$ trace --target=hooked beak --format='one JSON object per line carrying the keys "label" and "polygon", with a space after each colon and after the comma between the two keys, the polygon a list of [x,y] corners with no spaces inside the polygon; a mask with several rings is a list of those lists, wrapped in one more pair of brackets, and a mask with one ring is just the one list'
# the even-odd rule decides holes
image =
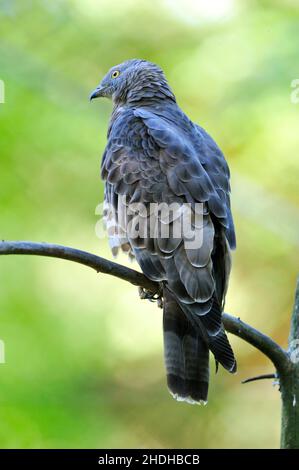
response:
{"label": "hooked beak", "polygon": [[89,99],[91,101],[96,98],[100,97],[104,97],[105,95],[105,93],[106,87],[100,85],[90,94]]}

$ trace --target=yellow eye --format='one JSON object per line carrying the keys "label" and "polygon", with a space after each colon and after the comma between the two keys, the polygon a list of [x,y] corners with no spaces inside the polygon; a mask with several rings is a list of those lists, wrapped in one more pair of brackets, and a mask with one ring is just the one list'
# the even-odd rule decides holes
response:
{"label": "yellow eye", "polygon": [[112,72],[111,77],[112,78],[117,78],[120,74],[121,73],[117,70],[116,70]]}

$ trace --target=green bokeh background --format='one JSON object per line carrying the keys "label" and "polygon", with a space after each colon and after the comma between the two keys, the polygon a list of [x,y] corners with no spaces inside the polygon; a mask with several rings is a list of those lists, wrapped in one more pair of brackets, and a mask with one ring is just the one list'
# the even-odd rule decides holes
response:
{"label": "green bokeh background", "polygon": [[[90,0],[32,1],[0,0],[0,77],[5,83],[5,103],[0,106],[0,237],[59,243],[84,249],[111,258],[106,238],[99,240],[95,235],[96,206],[102,199],[103,187],[99,177],[99,166],[111,105],[108,101],[88,103],[87,96],[110,67],[129,58],[141,57],[162,65],[184,111],[209,131],[224,150],[231,168],[233,191],[232,200],[239,246],[233,257],[233,268],[226,309],[275,338],[281,345],[286,346],[298,261],[299,198],[298,127],[299,105],[291,102],[291,82],[298,77],[299,7],[296,0],[200,0]],[[0,447],[97,447],[182,447],[226,448],[279,447],[280,399],[278,390],[267,381],[241,386],[240,381],[249,376],[273,371],[269,361],[246,343],[231,337],[239,365],[238,375],[231,376],[221,369],[217,375],[212,373],[208,407],[195,407],[175,402],[167,392],[163,367],[161,313],[154,304],[139,300],[136,289],[126,283],[65,261],[28,257],[1,257],[0,262],[0,338],[5,342],[6,364],[0,364]]]}

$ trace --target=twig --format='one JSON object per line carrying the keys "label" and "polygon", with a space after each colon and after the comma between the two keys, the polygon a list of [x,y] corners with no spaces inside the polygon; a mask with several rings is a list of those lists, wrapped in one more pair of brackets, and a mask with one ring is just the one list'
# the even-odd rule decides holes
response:
{"label": "twig", "polygon": [[271,373],[273,374],[265,374],[249,378],[246,379],[241,382],[243,384],[244,384],[255,381],[266,379],[276,379],[278,378],[277,374]]}

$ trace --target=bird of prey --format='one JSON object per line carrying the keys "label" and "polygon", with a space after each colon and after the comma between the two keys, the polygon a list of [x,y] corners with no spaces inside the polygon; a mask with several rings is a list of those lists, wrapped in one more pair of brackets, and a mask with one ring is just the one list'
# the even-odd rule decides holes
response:
{"label": "bird of prey", "polygon": [[[222,314],[231,264],[230,250],[235,248],[236,240],[230,205],[230,172],[223,154],[215,142],[204,129],[190,120],[180,108],[161,68],[145,60],[133,59],[111,68],[99,85],[90,95],[90,99],[105,97],[112,99],[113,109],[108,130],[107,143],[102,159],[101,174],[105,182],[105,214],[111,246],[114,255],[120,247],[136,258],[144,274],[161,285],[163,302],[164,357],[169,391],[176,400],[202,404],[207,402],[209,379],[209,350],[213,353],[217,369],[219,363],[230,372],[236,372],[236,361],[222,323]],[[162,204],[176,207],[171,211],[155,210]],[[190,224],[187,230],[177,230],[185,225],[188,218]],[[196,239],[201,242],[191,244]]]}

